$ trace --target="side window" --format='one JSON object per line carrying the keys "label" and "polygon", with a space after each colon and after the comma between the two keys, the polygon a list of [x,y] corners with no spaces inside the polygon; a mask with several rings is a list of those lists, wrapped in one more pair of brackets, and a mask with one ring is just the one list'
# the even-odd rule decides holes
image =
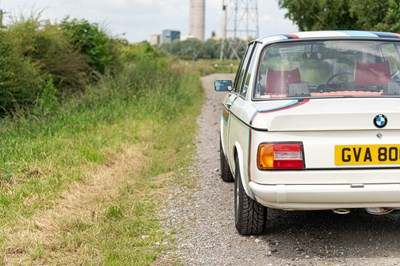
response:
{"label": "side window", "polygon": [[396,50],[396,47],[393,45],[395,44],[385,44],[381,46],[382,53],[385,60],[389,61],[391,75],[393,75],[399,71],[399,67],[397,63],[398,61],[399,63],[399,55]]}
{"label": "side window", "polygon": [[250,44],[247,49],[246,54],[244,58],[241,63],[239,70],[237,74],[237,78],[235,84],[235,92],[239,93],[243,95],[244,90],[245,91],[244,96],[246,92],[247,94],[247,89],[244,88],[245,84],[244,86],[243,82],[245,78],[248,67],[247,67],[251,56],[254,45],[255,44]]}
{"label": "side window", "polygon": [[240,94],[244,97],[246,96],[248,91],[250,82],[252,77],[252,71],[255,60],[251,58],[252,56],[250,55],[254,53],[250,53],[248,66],[245,72],[245,78],[243,82],[243,84],[240,91]]}

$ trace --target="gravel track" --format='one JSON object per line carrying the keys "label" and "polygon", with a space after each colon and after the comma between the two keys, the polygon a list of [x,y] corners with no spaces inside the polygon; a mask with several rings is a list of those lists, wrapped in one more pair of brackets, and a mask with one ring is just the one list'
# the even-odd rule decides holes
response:
{"label": "gravel track", "polygon": [[269,209],[266,232],[260,236],[243,237],[238,234],[234,226],[233,201],[233,183],[225,183],[221,180],[219,170],[219,122],[221,111],[220,103],[225,94],[213,92],[213,82],[217,79],[234,79],[231,74],[214,74],[202,78],[207,100],[198,119],[199,127],[197,141],[196,167],[199,175],[196,189],[178,188],[167,201],[166,208],[162,214],[165,219],[164,227],[166,231],[175,230],[176,248],[162,255],[172,264],[179,261],[186,265],[350,265],[400,265],[400,217],[398,212],[383,216],[371,216],[363,210],[356,210],[347,215],[337,215],[330,211],[306,212],[287,212]]}

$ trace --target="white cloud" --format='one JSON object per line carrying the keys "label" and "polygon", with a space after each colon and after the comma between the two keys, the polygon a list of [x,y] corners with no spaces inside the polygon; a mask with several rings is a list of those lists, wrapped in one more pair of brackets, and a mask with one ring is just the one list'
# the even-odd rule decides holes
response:
{"label": "white cloud", "polygon": [[152,6],[158,2],[160,1],[152,0],[133,0],[132,3],[133,5],[138,6]]}
{"label": "white cloud", "polygon": [[128,0],[104,0],[100,1],[97,1],[97,4],[102,4],[102,2],[107,6],[116,7],[114,6],[119,7],[127,7],[129,2]]}

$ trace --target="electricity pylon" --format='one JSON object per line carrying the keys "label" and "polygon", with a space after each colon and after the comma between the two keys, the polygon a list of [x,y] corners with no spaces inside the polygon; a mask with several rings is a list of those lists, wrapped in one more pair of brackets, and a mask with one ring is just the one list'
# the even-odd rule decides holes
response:
{"label": "electricity pylon", "polygon": [[220,58],[223,59],[230,53],[230,59],[236,58],[239,59],[238,51],[241,42],[236,41],[239,39],[247,41],[259,37],[258,14],[258,9],[257,0],[222,0],[222,27],[221,50]]}

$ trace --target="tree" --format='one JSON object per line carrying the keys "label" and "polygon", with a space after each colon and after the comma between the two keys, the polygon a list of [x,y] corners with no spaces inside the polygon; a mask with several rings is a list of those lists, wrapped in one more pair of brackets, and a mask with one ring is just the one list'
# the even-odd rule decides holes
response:
{"label": "tree", "polygon": [[300,31],[317,30],[335,30],[339,29],[358,30],[385,31],[391,31],[396,32],[400,31],[400,22],[397,20],[400,15],[400,4],[398,0],[309,0],[279,0],[279,6],[288,10],[285,16],[297,24]]}
{"label": "tree", "polygon": [[[197,39],[188,39],[184,41],[175,41],[171,43],[165,43],[160,46],[161,50],[165,51],[171,54],[179,57],[185,59],[197,60],[198,59],[217,59],[220,57],[221,45],[220,41],[210,39],[204,42]],[[230,41],[234,43],[235,47],[239,47],[238,51],[236,51],[239,57],[242,57],[244,54],[247,42],[239,39],[234,39]],[[226,58],[234,58],[231,50],[227,49]]]}
{"label": "tree", "polygon": [[400,13],[400,2],[397,0],[357,0],[352,3],[351,8],[351,12],[357,15],[358,24],[360,29],[363,29],[379,31],[400,32],[400,23],[399,19]]}

